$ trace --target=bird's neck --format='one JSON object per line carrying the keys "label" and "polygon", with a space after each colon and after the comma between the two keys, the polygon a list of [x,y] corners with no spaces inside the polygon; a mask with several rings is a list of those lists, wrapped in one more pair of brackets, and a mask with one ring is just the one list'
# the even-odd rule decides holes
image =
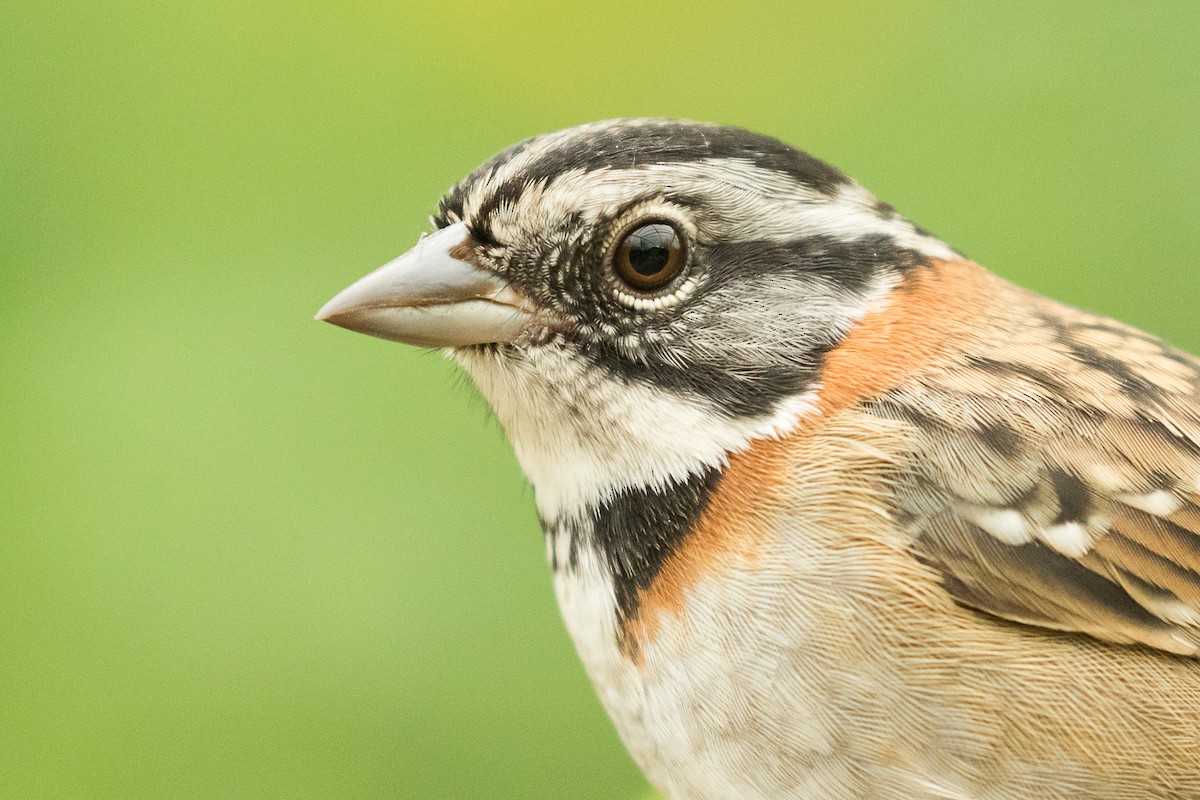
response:
{"label": "bird's neck", "polygon": [[519,463],[534,488],[539,514],[548,526],[591,517],[637,493],[664,494],[721,469],[733,454],[747,448],[755,440],[783,435],[813,411],[815,395],[807,392],[781,401],[768,415],[732,419],[701,398],[690,399],[643,383],[614,383],[609,376],[593,374],[590,366],[566,353],[549,349],[521,354],[519,362],[469,354],[458,357],[498,417],[512,443]]}
{"label": "bird's neck", "polygon": [[787,399],[765,417],[731,419],[700,399],[688,400],[637,382],[615,384],[606,376],[591,375],[582,361],[548,351],[521,354],[507,360],[494,354],[463,354],[458,357],[498,416],[534,489],[564,615],[581,650],[607,653],[624,639],[629,623],[638,617],[640,599],[694,532],[731,460],[760,442],[784,436],[813,413],[813,397],[806,393]]}

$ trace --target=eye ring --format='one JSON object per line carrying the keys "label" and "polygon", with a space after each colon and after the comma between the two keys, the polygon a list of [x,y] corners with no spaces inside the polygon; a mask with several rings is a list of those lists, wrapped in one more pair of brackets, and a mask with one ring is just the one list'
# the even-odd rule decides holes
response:
{"label": "eye ring", "polygon": [[668,286],[682,274],[688,262],[688,247],[684,235],[674,223],[659,218],[643,221],[627,230],[621,237],[612,255],[612,269],[617,279],[627,287],[641,293],[654,293]]}

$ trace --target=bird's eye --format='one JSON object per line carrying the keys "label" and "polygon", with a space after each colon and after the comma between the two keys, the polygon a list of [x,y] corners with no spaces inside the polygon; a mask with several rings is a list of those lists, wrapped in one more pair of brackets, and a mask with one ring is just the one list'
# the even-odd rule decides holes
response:
{"label": "bird's eye", "polygon": [[626,235],[617,248],[614,257],[614,268],[618,278],[632,288],[643,292],[657,290],[667,285],[681,273],[687,261],[687,256],[683,238],[674,227],[666,223],[650,223],[637,228]]}

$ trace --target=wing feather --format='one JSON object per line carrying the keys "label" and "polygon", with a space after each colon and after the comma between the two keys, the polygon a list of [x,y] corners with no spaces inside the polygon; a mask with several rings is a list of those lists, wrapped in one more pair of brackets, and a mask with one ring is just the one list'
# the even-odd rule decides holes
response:
{"label": "wing feather", "polygon": [[1006,343],[985,348],[988,356],[964,356],[874,400],[868,412],[907,425],[910,443],[897,474],[898,517],[913,538],[915,554],[938,570],[948,591],[962,603],[1009,620],[1188,655],[1200,655],[1200,361],[1148,335],[1118,323],[1043,301]]}

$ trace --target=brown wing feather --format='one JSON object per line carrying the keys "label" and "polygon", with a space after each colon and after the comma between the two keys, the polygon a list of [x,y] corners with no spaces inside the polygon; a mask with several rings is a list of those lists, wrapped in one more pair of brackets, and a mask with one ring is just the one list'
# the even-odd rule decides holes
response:
{"label": "brown wing feather", "polygon": [[898,517],[912,534],[917,555],[940,570],[945,587],[962,603],[1010,620],[1051,628],[1083,632],[1109,641],[1143,644],[1183,655],[1200,655],[1200,361],[1132,328],[1026,295],[990,321],[1002,338],[969,346],[966,353],[870,403],[869,413],[909,424],[910,443],[897,479]]}

